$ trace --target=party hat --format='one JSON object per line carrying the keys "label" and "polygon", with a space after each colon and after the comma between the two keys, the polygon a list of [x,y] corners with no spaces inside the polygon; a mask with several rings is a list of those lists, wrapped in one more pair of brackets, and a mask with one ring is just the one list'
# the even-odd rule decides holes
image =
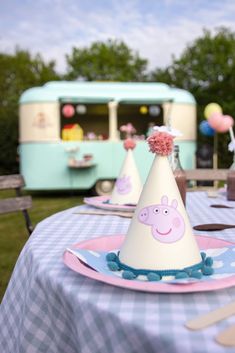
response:
{"label": "party hat", "polygon": [[139,275],[146,275],[149,280],[158,280],[166,276],[174,276],[178,278],[192,277],[201,278],[203,274],[212,274],[212,259],[201,255],[196,241],[172,171],[168,160],[173,148],[173,136],[168,132],[157,131],[150,136],[148,140],[150,151],[156,154],[147,179],[142,192],[135,212],[123,244],[118,255],[111,253],[107,255],[108,265],[110,269],[117,270],[122,270],[122,276],[127,279],[132,279]]}
{"label": "party hat", "polygon": [[124,147],[127,151],[125,159],[122,166],[120,174],[116,181],[110,200],[110,203],[115,204],[123,205],[124,204],[137,204],[142,190],[142,184],[136,164],[134,159],[133,152],[134,147],[135,148],[136,144],[134,140],[129,138],[124,141]]}

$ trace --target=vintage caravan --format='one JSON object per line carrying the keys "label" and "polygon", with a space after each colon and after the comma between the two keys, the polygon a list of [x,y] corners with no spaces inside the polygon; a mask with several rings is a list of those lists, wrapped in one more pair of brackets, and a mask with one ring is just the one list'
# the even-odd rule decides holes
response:
{"label": "vintage caravan", "polygon": [[[147,145],[144,139],[150,132],[152,126],[167,124],[182,132],[182,137],[177,138],[176,142],[180,147],[180,156],[182,164],[185,169],[190,169],[194,167],[194,158],[196,146],[196,103],[194,97],[188,92],[184,90],[170,87],[162,83],[129,83],[107,82],[65,82],[50,82],[40,87],[31,88],[24,92],[20,98],[20,130],[19,134],[20,168],[26,182],[26,188],[30,190],[48,190],[87,189],[94,188],[97,194],[105,194],[110,192],[124,157],[123,140],[128,132],[134,134],[137,141],[137,146],[134,152],[138,167],[144,183],[153,159],[147,151]],[[132,127],[132,131],[128,130],[127,126]]]}

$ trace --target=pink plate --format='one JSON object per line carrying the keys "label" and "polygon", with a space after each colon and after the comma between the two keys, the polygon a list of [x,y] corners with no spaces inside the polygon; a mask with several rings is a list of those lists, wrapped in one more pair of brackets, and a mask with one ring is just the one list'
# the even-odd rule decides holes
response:
{"label": "pink plate", "polygon": [[136,207],[135,205],[119,205],[115,204],[105,203],[103,202],[110,200],[110,197],[104,196],[98,196],[96,197],[90,197],[84,198],[84,202],[88,205],[93,206],[97,208],[108,210],[116,211],[133,212],[135,212],[134,211]]}
{"label": "pink plate", "polygon": [[[116,286],[134,290],[150,292],[175,293],[197,292],[202,291],[210,291],[230,287],[235,285],[235,274],[228,277],[229,278],[213,279],[209,280],[206,282],[198,282],[183,284],[175,284],[156,282],[152,282],[128,280],[114,276],[111,276],[100,273],[88,267],[75,256],[71,252],[65,251],[63,258],[65,264],[71,269],[85,276],[102,282]],[[111,251],[120,248],[124,239],[124,235],[106,236],[82,242],[73,245],[73,248],[97,251]],[[201,236],[196,236],[197,241],[200,249],[209,249],[218,248],[230,245],[234,245],[234,243],[229,242],[219,239]]]}

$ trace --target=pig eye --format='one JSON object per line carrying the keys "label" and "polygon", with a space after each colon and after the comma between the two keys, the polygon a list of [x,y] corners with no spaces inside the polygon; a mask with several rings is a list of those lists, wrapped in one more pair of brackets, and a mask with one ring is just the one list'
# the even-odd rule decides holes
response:
{"label": "pig eye", "polygon": [[158,214],[159,213],[159,209],[157,208],[155,208],[154,211],[155,214]]}
{"label": "pig eye", "polygon": [[169,210],[168,209],[164,209],[163,212],[164,215],[168,215],[169,214]]}

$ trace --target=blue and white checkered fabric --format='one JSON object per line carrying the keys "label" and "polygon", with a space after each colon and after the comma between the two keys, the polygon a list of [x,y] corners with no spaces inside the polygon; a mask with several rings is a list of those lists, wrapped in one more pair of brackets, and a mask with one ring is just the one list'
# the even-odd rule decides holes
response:
{"label": "blue and white checkered fabric", "polygon": [[[108,285],[82,276],[69,269],[63,264],[62,257],[64,250],[76,242],[104,235],[125,234],[131,220],[115,216],[75,215],[76,207],[54,215],[39,224],[20,254],[0,309],[0,353],[34,353],[38,352],[61,353],[157,353],[193,352],[202,353],[228,352],[228,350],[215,343],[214,338],[218,332],[231,324],[235,324],[235,316],[202,331],[191,332],[184,327],[185,322],[197,315],[205,313],[235,299],[235,288],[231,288],[212,292],[181,294],[164,294],[137,292]],[[187,208],[192,224],[209,223],[235,223],[235,209],[213,209],[208,206],[215,201],[208,198],[204,192],[196,192],[187,194]],[[231,229],[219,232],[207,234],[235,242],[235,229]],[[225,198],[218,201],[226,203]]]}

